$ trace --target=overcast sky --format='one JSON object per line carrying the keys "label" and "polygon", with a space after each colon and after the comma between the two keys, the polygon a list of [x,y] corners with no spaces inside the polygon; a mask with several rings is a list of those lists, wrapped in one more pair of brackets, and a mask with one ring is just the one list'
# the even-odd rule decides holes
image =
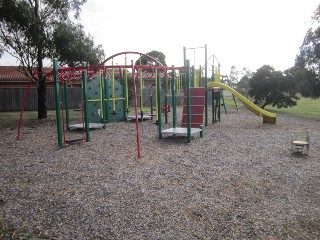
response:
{"label": "overcast sky", "polygon": [[[144,53],[154,50],[163,52],[166,56],[167,65],[179,66],[183,64],[183,45],[188,48],[208,45],[208,57],[214,54],[220,62],[223,74],[228,74],[231,66],[235,65],[238,69],[245,67],[253,71],[265,64],[271,65],[278,70],[283,70],[293,66],[295,58],[307,30],[311,26],[310,19],[319,2],[319,0],[198,0],[191,4],[185,1],[164,0],[160,1],[140,0],[124,0],[120,1],[108,0],[89,0],[83,6],[81,14],[81,22],[84,26],[86,31],[92,35],[96,44],[102,44],[107,56],[126,51],[136,51]],[[204,49],[197,49],[194,55],[194,50],[187,50],[187,56],[196,67],[204,63]],[[9,59],[0,59],[0,65],[10,65]]]}

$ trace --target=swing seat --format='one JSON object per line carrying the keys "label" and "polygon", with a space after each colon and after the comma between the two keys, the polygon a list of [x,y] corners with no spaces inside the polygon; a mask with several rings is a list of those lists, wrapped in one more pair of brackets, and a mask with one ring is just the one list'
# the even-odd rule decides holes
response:
{"label": "swing seat", "polygon": [[308,131],[300,131],[292,130],[291,137],[291,143],[292,151],[295,152],[300,152],[304,154],[308,154],[309,152],[310,141],[309,140],[309,135]]}

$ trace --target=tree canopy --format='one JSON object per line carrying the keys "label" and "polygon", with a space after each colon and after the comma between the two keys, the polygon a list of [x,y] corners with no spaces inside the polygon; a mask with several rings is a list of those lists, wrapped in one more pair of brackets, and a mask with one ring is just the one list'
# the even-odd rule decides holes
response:
{"label": "tree canopy", "polygon": [[[148,55],[158,60],[163,66],[167,66],[165,59],[166,57],[163,53],[159,51],[153,50],[153,51],[146,53]],[[135,64],[138,65],[150,65],[152,61],[145,56],[143,55],[142,54],[138,60],[137,60]]]}
{"label": "tree canopy", "polygon": [[320,96],[320,5],[319,5],[312,16],[313,24],[307,32],[303,42],[300,48],[300,53],[297,55],[295,63],[295,70],[291,69],[291,71],[297,75],[294,77],[298,84],[298,90],[304,97],[319,98]]}
{"label": "tree canopy", "polygon": [[80,65],[84,62],[86,62],[90,65],[96,65],[100,63],[105,57],[105,55],[101,45],[95,46],[93,39],[90,35],[86,36],[82,25],[73,23],[71,21],[67,22],[62,22],[58,23],[53,36],[53,40],[55,48],[55,54],[59,59],[60,63],[64,65],[65,64],[69,66],[76,66]]}
{"label": "tree canopy", "polygon": [[264,65],[256,71],[253,75],[249,80],[249,90],[248,94],[254,98],[254,103],[258,105],[263,109],[268,105],[276,106],[279,108],[296,106],[298,98],[294,80],[290,75],[283,74],[281,71],[277,71],[272,67],[268,65]]}
{"label": "tree canopy", "polygon": [[237,66],[232,65],[234,66],[231,66],[230,72],[228,77],[229,83],[228,81],[228,85],[233,86],[239,81],[239,72],[236,67]]}
{"label": "tree canopy", "polygon": [[[42,74],[45,60],[55,57],[61,58],[62,62],[71,65],[77,65],[81,61],[85,60],[94,63],[99,62],[100,58],[103,59],[104,54],[100,45],[95,48],[92,37],[86,36],[81,25],[73,24],[70,18],[73,14],[75,19],[79,18],[80,8],[87,0],[40,0],[21,0],[17,1],[7,0],[0,0],[0,48],[16,58],[25,70],[25,74],[30,76],[37,82],[38,98],[38,118],[47,118],[46,99],[46,82],[45,78]],[[32,71],[36,68],[38,72],[37,76],[32,75]]]}

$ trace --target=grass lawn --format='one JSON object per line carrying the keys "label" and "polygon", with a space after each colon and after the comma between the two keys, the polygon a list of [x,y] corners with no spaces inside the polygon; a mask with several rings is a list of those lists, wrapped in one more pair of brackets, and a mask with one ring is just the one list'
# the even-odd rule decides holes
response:
{"label": "grass lawn", "polygon": [[[19,122],[20,118],[20,111],[16,111],[12,112],[0,112],[0,128],[11,127],[18,127]],[[24,111],[23,116],[22,125],[24,126],[33,125],[35,122],[42,121],[37,119],[37,112],[35,111]],[[70,110],[70,120],[79,119],[81,120],[81,111],[76,111]],[[49,120],[50,119],[56,119],[56,114],[55,110],[48,110],[47,115]]]}
{"label": "grass lawn", "polygon": [[294,116],[312,118],[316,119],[320,119],[320,99],[314,100],[307,98],[300,98],[302,99],[298,100],[297,106],[295,106],[291,108],[283,108],[277,109],[279,108],[267,106],[266,109],[267,110],[274,112],[284,113],[289,114]]}
{"label": "grass lawn", "polygon": [[[13,112],[1,112],[0,115],[0,128],[5,127],[13,127],[18,126],[20,117],[20,111],[15,111]],[[28,125],[37,119],[37,112],[35,111],[25,111],[23,115],[23,123],[24,125]],[[52,115],[51,114],[49,110],[48,112],[48,116]],[[51,112],[54,114],[54,111]]]}
{"label": "grass lawn", "polygon": [[[320,119],[320,99],[314,100],[307,98],[300,98],[302,99],[298,100],[297,106],[295,106],[291,108],[280,108],[268,106],[264,109],[271,112],[279,113],[282,113],[294,116],[312,118],[316,119]],[[235,109],[235,105],[232,96],[226,96],[224,97],[225,101],[227,110],[233,110]],[[237,99],[237,104],[239,109],[243,109],[245,108],[243,104]]]}

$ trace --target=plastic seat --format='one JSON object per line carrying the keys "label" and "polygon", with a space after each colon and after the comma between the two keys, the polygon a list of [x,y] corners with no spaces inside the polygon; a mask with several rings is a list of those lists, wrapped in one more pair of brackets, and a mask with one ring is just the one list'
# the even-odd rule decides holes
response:
{"label": "plastic seat", "polygon": [[307,154],[309,153],[309,149],[310,143],[308,131],[298,131],[292,130],[291,140],[292,150],[294,152],[302,152],[303,154]]}

